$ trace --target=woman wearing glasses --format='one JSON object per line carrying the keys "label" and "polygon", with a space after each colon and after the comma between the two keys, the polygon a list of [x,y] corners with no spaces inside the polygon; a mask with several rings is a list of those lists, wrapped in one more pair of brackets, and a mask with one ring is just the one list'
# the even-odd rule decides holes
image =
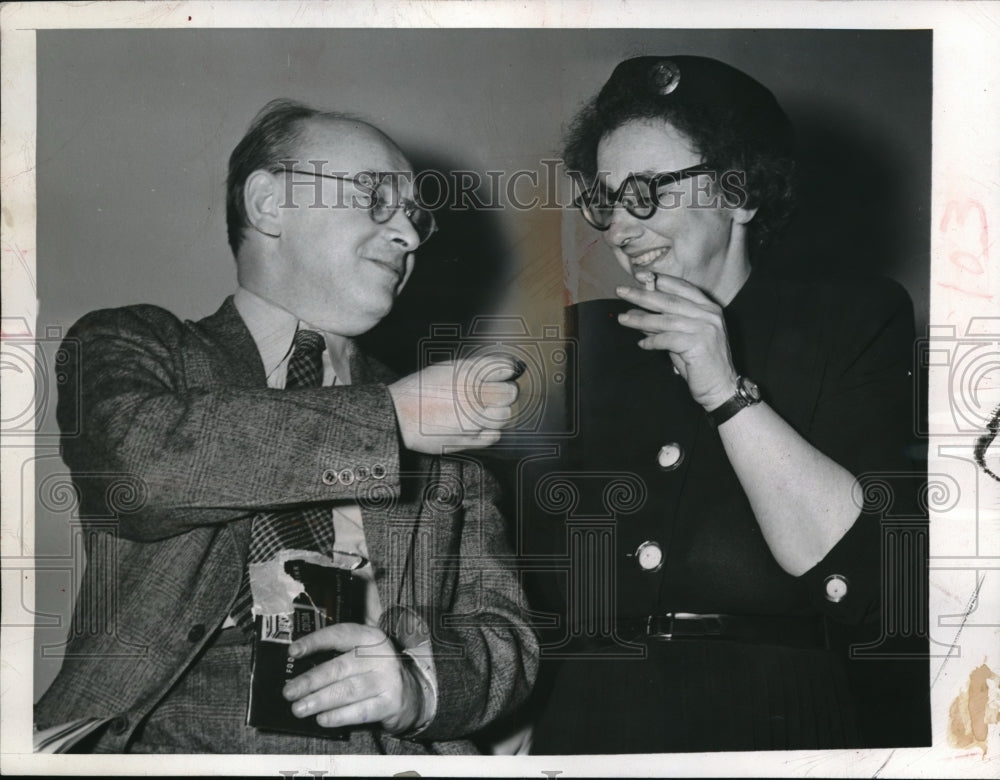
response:
{"label": "woman wearing glasses", "polygon": [[[570,657],[549,672],[551,688],[533,736],[534,753],[594,753],[831,748],[861,744],[842,659],[828,649],[831,627],[873,619],[880,601],[880,515],[856,481],[862,474],[906,469],[913,332],[911,304],[902,289],[888,281],[825,283],[775,279],[753,265],[756,251],[780,230],[793,209],[791,123],[767,88],[727,64],[700,57],[638,57],[619,64],[598,95],[576,116],[567,141],[566,162],[589,182],[577,204],[633,281],[616,289],[617,298],[572,306],[569,319],[579,347],[580,435],[567,447],[561,468],[578,480],[576,516],[615,516],[613,545],[601,564],[570,575],[572,596],[561,596],[571,643],[563,648]],[[637,477],[631,498],[616,502],[579,486],[596,475],[612,481]],[[566,511],[544,511],[538,523],[566,552]]]}

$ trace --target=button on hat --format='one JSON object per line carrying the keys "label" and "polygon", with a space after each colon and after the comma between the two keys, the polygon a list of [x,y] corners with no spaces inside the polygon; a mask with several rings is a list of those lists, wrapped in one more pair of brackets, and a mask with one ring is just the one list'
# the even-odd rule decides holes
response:
{"label": "button on hat", "polygon": [[791,123],[772,93],[765,86],[737,68],[712,58],[685,55],[635,57],[619,63],[598,95],[596,105],[599,113],[614,116],[623,111],[634,116],[660,115],[674,105],[696,106],[699,112],[716,117],[719,125],[738,135],[753,147],[785,154],[792,152],[793,138]]}

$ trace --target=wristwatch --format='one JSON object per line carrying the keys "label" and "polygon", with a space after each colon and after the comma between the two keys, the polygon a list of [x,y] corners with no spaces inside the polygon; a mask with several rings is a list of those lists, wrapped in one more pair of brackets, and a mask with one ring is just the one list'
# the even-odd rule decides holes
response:
{"label": "wristwatch", "polygon": [[755,381],[740,375],[737,379],[737,386],[736,393],[720,406],[708,412],[709,419],[717,426],[721,425],[746,407],[759,403],[761,399],[760,391]]}

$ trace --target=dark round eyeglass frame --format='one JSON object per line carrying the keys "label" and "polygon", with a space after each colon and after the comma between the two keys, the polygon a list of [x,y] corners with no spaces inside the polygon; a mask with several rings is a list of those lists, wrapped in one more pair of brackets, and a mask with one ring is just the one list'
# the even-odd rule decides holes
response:
{"label": "dark round eyeglass frame", "polygon": [[[384,224],[390,221],[397,210],[402,209],[404,215],[417,233],[419,243],[423,245],[438,229],[432,212],[424,208],[416,201],[399,195],[395,179],[401,174],[391,173],[365,172],[350,176],[343,176],[283,166],[270,169],[274,173],[294,173],[350,182],[364,191],[369,196],[369,201],[365,208],[374,224]],[[389,181],[393,188],[393,197],[390,203],[380,195],[379,189],[384,181]]]}
{"label": "dark round eyeglass frame", "polygon": [[[614,209],[620,206],[637,219],[648,220],[663,205],[659,200],[657,193],[661,187],[703,174],[712,174],[716,171],[705,162],[676,171],[662,172],[654,175],[638,174],[630,174],[618,189],[610,191],[599,182],[588,191],[578,194],[574,199],[574,204],[581,212],[588,224],[602,232],[609,229],[613,220]],[[629,195],[637,195],[640,199],[634,203],[628,200]],[[637,184],[645,187],[644,193]],[[606,214],[606,220],[600,217]]]}

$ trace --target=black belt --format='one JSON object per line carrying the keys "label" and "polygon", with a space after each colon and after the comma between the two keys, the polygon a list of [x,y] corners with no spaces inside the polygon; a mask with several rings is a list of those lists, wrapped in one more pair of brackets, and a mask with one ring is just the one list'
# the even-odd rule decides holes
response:
{"label": "black belt", "polygon": [[720,640],[821,648],[826,646],[825,628],[822,617],[740,616],[717,614],[697,614],[676,612],[650,615],[644,617],[619,620],[617,624],[619,638],[628,641],[654,640],[659,641],[702,640]]}

